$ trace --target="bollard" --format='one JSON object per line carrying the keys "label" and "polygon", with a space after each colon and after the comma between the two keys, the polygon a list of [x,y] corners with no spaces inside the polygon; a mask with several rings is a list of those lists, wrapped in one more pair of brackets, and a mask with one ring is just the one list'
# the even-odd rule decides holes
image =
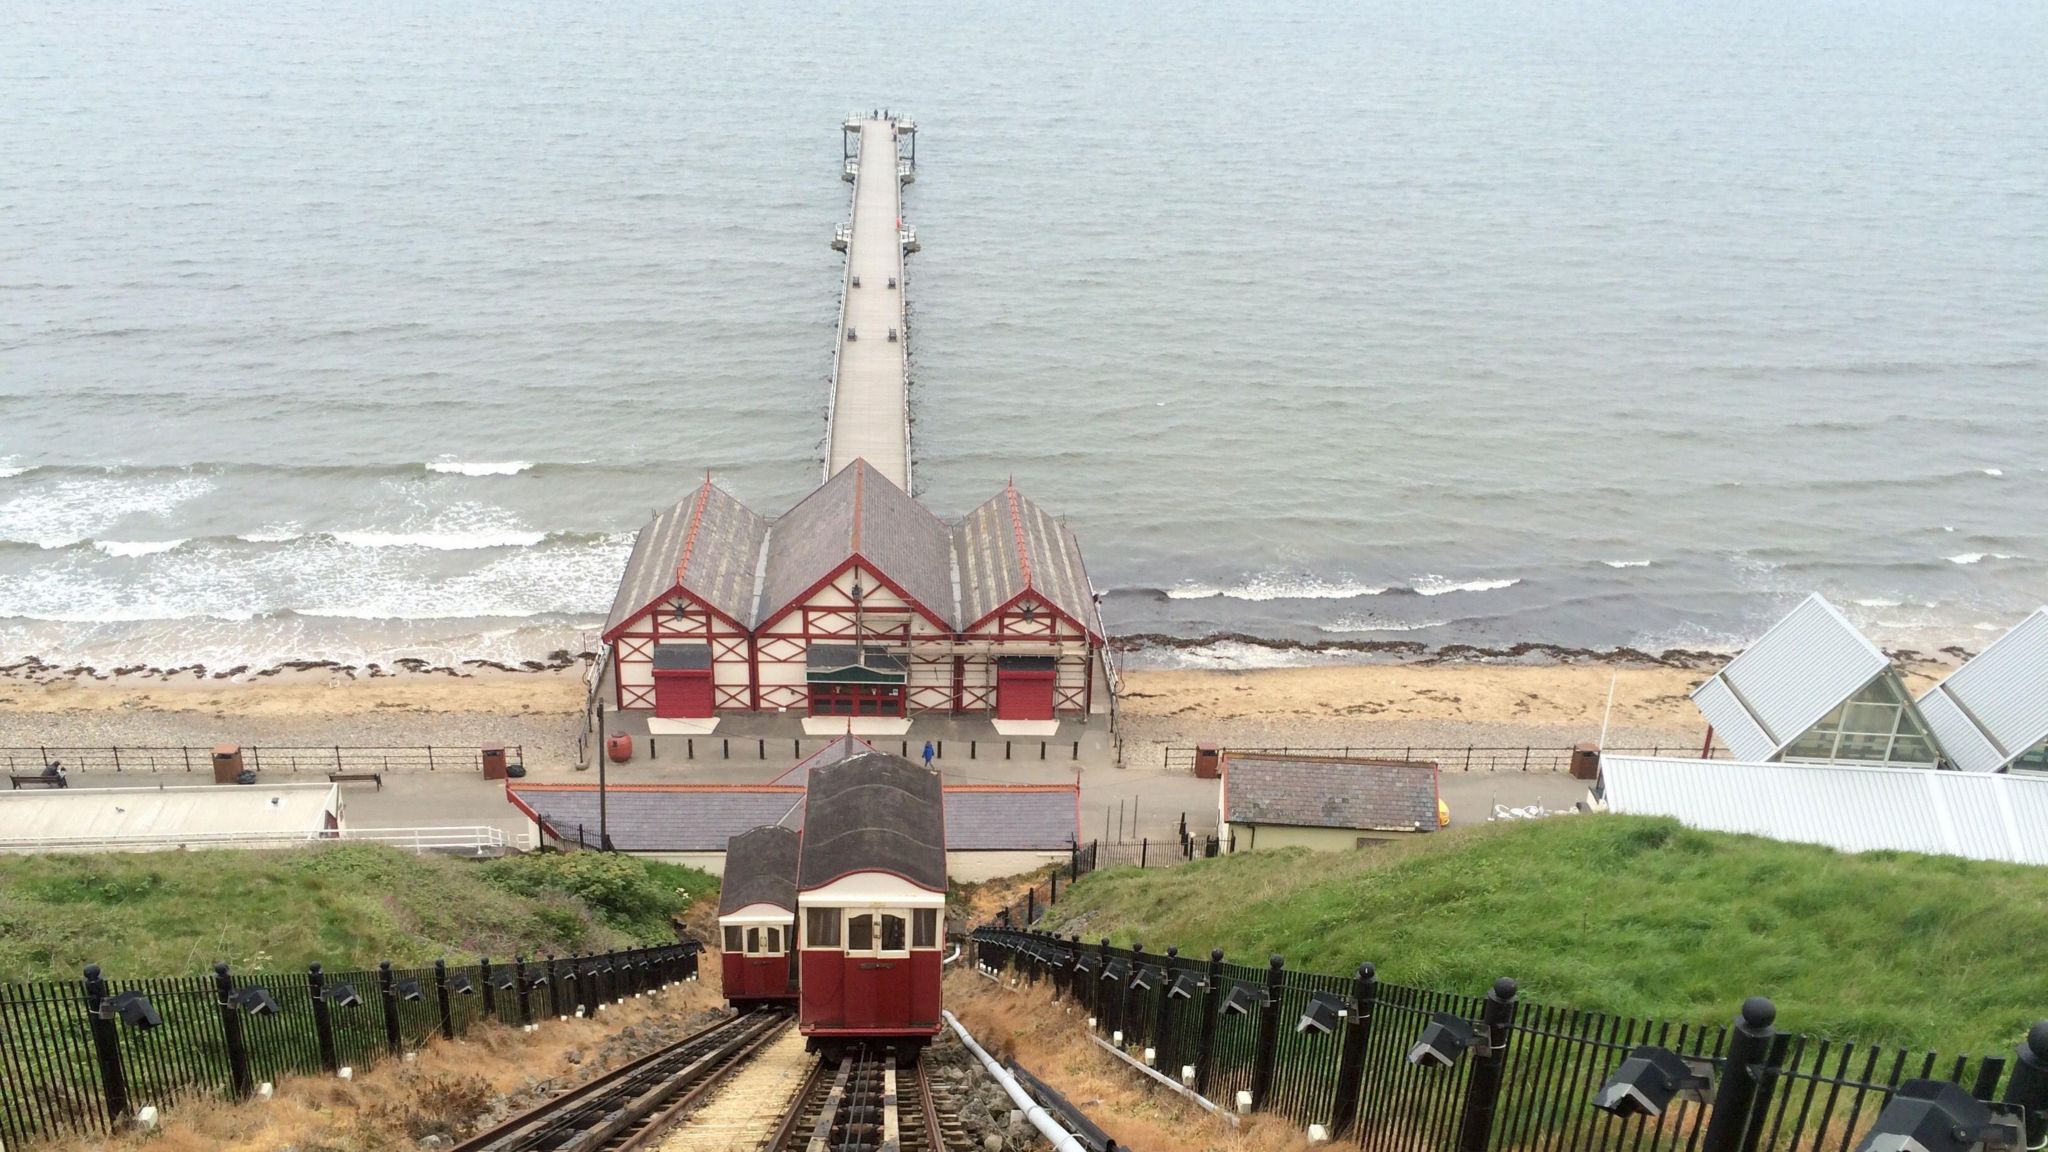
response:
{"label": "bollard", "polygon": [[97,1064],[103,1086],[109,1121],[118,1126],[126,1119],[130,1109],[127,1084],[119,1046],[117,1026],[108,1006],[110,992],[98,965],[88,965],[83,969],[87,1009]]}
{"label": "bollard", "polygon": [[325,981],[322,963],[316,961],[308,965],[308,980],[316,1037],[316,1045],[322,1069],[330,1074],[338,1072],[338,1060],[329,1004],[325,996]]}
{"label": "bollard", "polygon": [[1144,946],[1142,942],[1134,942],[1128,970],[1117,991],[1117,1001],[1113,1028],[1115,1032],[1123,1033],[1127,1044],[1137,1035],[1130,1016],[1132,986],[1137,979],[1144,963]]}
{"label": "bollard", "polygon": [[1204,984],[1201,1025],[1195,1062],[1197,1094],[1207,1096],[1209,1092],[1221,995],[1222,967],[1224,951],[1213,948]]}
{"label": "bollard", "polygon": [[1252,1093],[1254,1107],[1264,1108],[1270,1096],[1277,1058],[1280,1021],[1281,986],[1284,974],[1284,961],[1282,955],[1270,955],[1257,1037]]}

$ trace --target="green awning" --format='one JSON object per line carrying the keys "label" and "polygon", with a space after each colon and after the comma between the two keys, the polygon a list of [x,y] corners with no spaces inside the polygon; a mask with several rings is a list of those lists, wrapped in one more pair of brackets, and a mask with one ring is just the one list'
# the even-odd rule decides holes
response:
{"label": "green awning", "polygon": [[821,645],[813,644],[807,653],[807,682],[815,684],[903,685],[908,678],[904,659],[875,648],[859,649],[851,645]]}

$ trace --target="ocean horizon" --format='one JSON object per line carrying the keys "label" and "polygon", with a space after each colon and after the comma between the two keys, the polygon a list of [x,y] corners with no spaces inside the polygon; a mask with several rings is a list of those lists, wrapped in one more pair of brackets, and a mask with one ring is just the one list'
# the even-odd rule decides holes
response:
{"label": "ocean horizon", "polygon": [[1146,638],[1129,659],[1168,666],[1249,667],[1436,653],[1733,651],[1814,590],[1890,649],[1976,651],[2048,598],[2048,32],[2048,10],[2015,0],[1939,10],[1882,0],[1781,7],[1727,0],[1651,12],[1613,0],[1578,5],[1198,4],[1163,13],[1074,4],[987,13],[925,3],[820,14],[631,2],[598,15],[562,4],[213,4],[176,10],[25,0],[1,49],[0,263],[0,665],[265,667],[292,660],[518,663],[591,648],[637,527],[708,474],[761,513],[780,513],[819,481],[841,259],[828,244],[847,207],[837,127],[848,109],[887,105],[917,116],[919,172],[904,204],[923,246],[908,264],[916,495],[951,519],[1014,482],[1076,529],[1112,635]]}

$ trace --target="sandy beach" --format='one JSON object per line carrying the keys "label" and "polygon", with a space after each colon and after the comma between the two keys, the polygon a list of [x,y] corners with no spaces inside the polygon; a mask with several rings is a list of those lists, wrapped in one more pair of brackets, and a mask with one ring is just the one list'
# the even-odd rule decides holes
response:
{"label": "sandy beach", "polygon": [[[1705,729],[1687,694],[1708,672],[1684,668],[1582,664],[1530,666],[1433,663],[1329,666],[1245,671],[1140,669],[1125,672],[1121,714],[1128,765],[1157,765],[1160,747],[1209,740],[1242,747],[1290,746],[1559,747],[1599,737],[1610,681],[1615,689],[1609,747],[1697,749]],[[193,673],[107,676],[0,676],[0,746],[207,745],[222,742],[294,744],[465,744],[499,741],[524,745],[530,764],[565,764],[572,758],[584,688],[578,668],[528,672],[481,668],[367,675],[328,668],[294,670],[252,679],[218,679]],[[1944,669],[1921,663],[1906,670],[1916,693]]]}

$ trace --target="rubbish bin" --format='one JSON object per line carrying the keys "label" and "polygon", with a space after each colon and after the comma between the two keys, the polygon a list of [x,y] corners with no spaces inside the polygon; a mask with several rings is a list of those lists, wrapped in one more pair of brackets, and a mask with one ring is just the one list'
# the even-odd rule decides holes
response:
{"label": "rubbish bin", "polygon": [[1579,780],[1590,781],[1598,779],[1600,754],[1598,746],[1591,742],[1581,742],[1574,745],[1570,756],[1569,771],[1572,777]]}
{"label": "rubbish bin", "polygon": [[1194,762],[1194,775],[1201,779],[1217,779],[1220,775],[1220,746],[1214,742],[1203,742],[1197,744]]}
{"label": "rubbish bin", "polygon": [[485,780],[506,780],[508,759],[506,747],[500,744],[483,745],[481,752],[482,775]]}
{"label": "rubbish bin", "polygon": [[215,747],[212,754],[213,777],[216,784],[235,784],[245,769],[242,750],[238,745],[224,744]]}

